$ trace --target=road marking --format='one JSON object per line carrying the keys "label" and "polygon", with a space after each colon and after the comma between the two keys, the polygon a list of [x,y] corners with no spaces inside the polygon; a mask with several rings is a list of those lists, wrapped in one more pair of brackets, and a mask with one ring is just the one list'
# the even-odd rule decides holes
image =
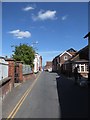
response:
{"label": "road marking", "polygon": [[9,115],[6,120],[12,120],[18,111],[25,100],[28,95],[31,91],[37,81],[40,76],[41,72],[40,72],[38,76],[29,88],[28,88],[24,94],[18,102],[12,111]]}

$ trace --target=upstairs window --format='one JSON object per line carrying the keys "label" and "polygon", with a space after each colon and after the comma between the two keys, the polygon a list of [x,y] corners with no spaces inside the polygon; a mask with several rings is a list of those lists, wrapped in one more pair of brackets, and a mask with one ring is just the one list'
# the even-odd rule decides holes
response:
{"label": "upstairs window", "polygon": [[68,56],[64,56],[64,59],[65,61],[68,60]]}

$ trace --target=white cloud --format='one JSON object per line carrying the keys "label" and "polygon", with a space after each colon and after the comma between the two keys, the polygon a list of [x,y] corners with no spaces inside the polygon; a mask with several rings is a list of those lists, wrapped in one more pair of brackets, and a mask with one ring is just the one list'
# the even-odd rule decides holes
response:
{"label": "white cloud", "polygon": [[15,30],[11,31],[9,33],[14,35],[12,36],[14,36],[19,39],[26,38],[27,38],[31,37],[31,33],[28,31]]}
{"label": "white cloud", "polygon": [[47,10],[45,13],[42,9],[41,11],[39,11],[37,16],[33,15],[32,14],[32,18],[34,21],[39,20],[45,20],[49,19],[53,20],[56,19],[56,11]]}
{"label": "white cloud", "polygon": [[25,11],[29,11],[35,9],[35,8],[31,6],[28,6],[22,9]]}
{"label": "white cloud", "polygon": [[68,15],[66,15],[62,17],[62,19],[63,21],[67,19]]}

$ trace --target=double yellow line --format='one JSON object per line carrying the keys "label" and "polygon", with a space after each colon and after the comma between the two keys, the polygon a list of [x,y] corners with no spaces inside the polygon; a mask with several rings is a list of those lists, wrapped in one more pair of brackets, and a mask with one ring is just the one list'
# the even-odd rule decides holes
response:
{"label": "double yellow line", "polygon": [[14,108],[10,114],[7,118],[6,120],[12,120],[18,111],[25,100],[28,95],[31,91],[39,77],[41,73],[40,73],[33,83],[26,91],[19,101]]}

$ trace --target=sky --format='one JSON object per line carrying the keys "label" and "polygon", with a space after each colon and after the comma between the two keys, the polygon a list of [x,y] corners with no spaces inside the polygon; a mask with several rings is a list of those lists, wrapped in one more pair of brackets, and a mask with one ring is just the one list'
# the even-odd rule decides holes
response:
{"label": "sky", "polygon": [[13,46],[21,44],[27,44],[33,46],[34,49],[41,55],[42,55],[43,61],[43,65],[45,65],[46,61],[49,61],[62,52],[71,48],[74,48],[75,50],[79,50],[87,45],[89,43],[83,38],[88,32],[88,3],[86,2],[38,2],[3,2],[2,5],[2,55],[4,56],[8,56],[12,55],[12,51],[14,50],[14,47],[10,47]]}

